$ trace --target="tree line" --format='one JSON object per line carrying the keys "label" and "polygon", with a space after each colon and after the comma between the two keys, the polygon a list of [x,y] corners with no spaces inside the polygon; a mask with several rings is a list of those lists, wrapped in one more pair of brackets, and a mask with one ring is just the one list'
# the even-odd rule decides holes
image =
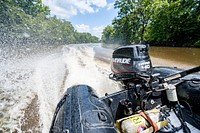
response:
{"label": "tree line", "polygon": [[56,16],[52,17],[50,15],[50,9],[46,6],[43,5],[41,0],[0,0],[0,45],[5,44],[5,45],[13,43],[19,43],[17,44],[24,43],[52,44],[60,44],[83,43],[90,43],[90,42],[94,43],[99,42],[99,39],[95,36],[93,36],[89,33],[81,33],[77,32],[69,21],[63,20],[56,18]]}
{"label": "tree line", "polygon": [[114,6],[118,11],[118,16],[113,19],[112,25],[108,25],[103,31],[102,36],[102,41],[105,43],[116,43],[129,45],[131,42],[140,41],[145,41],[153,45],[176,46],[193,46],[200,47],[200,0],[116,0]]}

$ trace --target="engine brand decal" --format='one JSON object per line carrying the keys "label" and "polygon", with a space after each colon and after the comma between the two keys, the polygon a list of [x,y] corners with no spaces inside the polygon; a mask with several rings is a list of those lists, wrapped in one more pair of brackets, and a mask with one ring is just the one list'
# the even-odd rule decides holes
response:
{"label": "engine brand decal", "polygon": [[149,69],[150,67],[150,61],[146,62],[143,62],[138,65],[143,69]]}
{"label": "engine brand decal", "polygon": [[114,62],[117,63],[126,64],[130,64],[131,62],[131,58],[114,58]]}

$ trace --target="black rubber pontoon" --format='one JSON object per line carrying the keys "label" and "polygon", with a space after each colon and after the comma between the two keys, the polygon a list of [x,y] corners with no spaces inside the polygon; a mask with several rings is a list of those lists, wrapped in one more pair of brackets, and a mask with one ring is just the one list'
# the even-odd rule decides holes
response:
{"label": "black rubber pontoon", "polygon": [[[178,127],[169,126],[169,124],[173,125],[173,123],[168,122],[168,131],[164,127],[158,130],[155,130],[153,125],[153,131],[162,132],[174,132],[183,129],[185,132],[190,133],[190,129],[188,129],[186,122],[189,123],[200,130],[200,74],[191,74],[200,70],[200,66],[186,71],[177,68],[165,67],[152,67],[147,51],[148,51],[148,45],[137,45],[133,46],[120,47],[113,52],[112,68],[113,74],[109,75],[111,79],[122,82],[124,85],[124,89],[118,92],[107,94],[103,97],[99,97],[94,93],[93,88],[86,85],[78,85],[68,88],[65,94],[58,104],[55,112],[50,130],[50,133],[114,133],[123,132],[121,125],[123,120],[138,114],[141,110],[145,112],[157,108],[159,108],[163,120],[169,117],[169,110],[173,109],[180,121],[182,125]],[[169,100],[166,91],[169,90],[170,86],[176,87],[178,97],[178,101]],[[127,51],[127,48],[130,53],[124,53],[123,50]],[[147,130],[146,126],[144,129]]]}

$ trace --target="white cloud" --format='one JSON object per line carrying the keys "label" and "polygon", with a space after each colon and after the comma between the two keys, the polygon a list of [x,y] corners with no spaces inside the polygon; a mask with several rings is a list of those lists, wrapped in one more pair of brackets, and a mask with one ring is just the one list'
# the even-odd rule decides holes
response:
{"label": "white cloud", "polygon": [[58,0],[42,0],[43,4],[49,6],[52,15],[57,15],[59,17],[63,18],[67,18],[67,19],[71,17],[72,16],[77,15],[78,12],[83,13],[81,14],[88,13],[94,13],[99,11],[99,8],[102,8],[107,6],[107,1],[105,0]]}
{"label": "white cloud", "polygon": [[[55,15],[61,18],[67,18],[67,19],[71,17],[72,16],[76,15],[77,13],[77,9],[75,8],[71,5],[70,5],[66,7],[59,5],[62,3],[59,3],[55,0],[42,0],[43,4],[49,6],[50,10],[51,10],[51,14],[54,15]],[[60,2],[62,2],[61,0]]]}
{"label": "white cloud", "polygon": [[107,4],[106,0],[87,0],[87,3],[90,4],[94,5],[98,7],[102,7],[102,8],[106,6]]}
{"label": "white cloud", "polygon": [[75,29],[79,32],[88,32],[92,34],[94,36],[98,36],[96,37],[101,38],[101,36],[102,32],[105,27],[106,26],[97,26],[92,28],[88,25],[82,24],[78,24],[80,25],[75,25]]}
{"label": "white cloud", "polygon": [[94,11],[95,13],[94,8],[92,8],[88,3],[87,4],[85,0],[79,1],[81,0],[71,0],[73,1],[67,4],[70,4],[75,8],[81,13],[84,14],[86,12],[90,13],[94,13]]}
{"label": "white cloud", "polygon": [[75,25],[75,29],[79,32],[90,32],[90,26],[88,25],[82,24],[78,24],[80,25]]}
{"label": "white cloud", "polygon": [[[90,13],[94,13],[99,12],[101,8],[104,8],[108,10],[112,9],[114,3],[107,3],[107,0],[42,0],[43,4],[49,6],[49,7],[51,11],[51,15],[55,15],[60,18],[65,19],[71,19],[69,18],[76,15],[79,13],[83,14]],[[88,32],[97,37],[101,38],[101,34],[105,26],[101,26],[91,27],[88,25],[83,24],[79,24],[74,26],[77,31],[80,32]]]}
{"label": "white cloud", "polygon": [[111,3],[107,4],[107,10],[115,9],[114,8],[114,3]]}
{"label": "white cloud", "polygon": [[99,38],[101,38],[102,33],[104,28],[106,27],[104,26],[97,26],[93,28],[92,29],[92,35],[97,36]]}

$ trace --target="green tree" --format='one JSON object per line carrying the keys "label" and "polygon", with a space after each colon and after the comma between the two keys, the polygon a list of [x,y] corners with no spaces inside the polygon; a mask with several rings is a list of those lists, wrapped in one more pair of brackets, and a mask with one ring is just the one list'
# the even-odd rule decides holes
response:
{"label": "green tree", "polygon": [[114,20],[113,24],[116,29],[118,34],[120,33],[122,37],[122,42],[128,44],[134,40],[136,39],[143,40],[144,38],[144,33],[147,26],[150,23],[152,16],[153,9],[152,4],[154,1],[144,0],[117,0],[115,3],[115,8],[119,8],[118,16],[117,19]]}
{"label": "green tree", "polygon": [[[0,0],[0,35],[1,42],[7,42],[9,44],[13,44],[13,42],[20,44],[32,43],[33,45],[34,43],[41,44],[63,44],[76,43],[80,43],[99,42],[99,39],[97,37],[93,36],[89,33],[79,33],[77,32],[69,21],[63,20],[56,18],[56,16],[53,17],[47,16],[50,12],[48,7],[43,5],[41,0],[10,0],[4,1]],[[6,41],[2,40],[4,39],[7,38],[7,40]]]}
{"label": "green tree", "polygon": [[198,19],[199,14],[200,14],[199,10],[200,6],[199,3],[200,1],[194,0],[175,0],[173,1],[167,1],[163,2],[159,9],[158,8],[157,13],[152,20],[151,24],[149,25],[147,35],[146,33],[146,38],[150,41],[156,42],[155,41],[166,44],[180,46],[193,44],[200,39],[200,22]]}
{"label": "green tree", "polygon": [[38,14],[43,13],[47,15],[49,15],[50,11],[48,7],[43,5],[42,2],[42,0],[24,0],[26,1],[20,0],[13,0],[10,2],[14,3],[11,5],[14,5],[16,7],[20,7],[25,13],[30,15],[35,16]]}
{"label": "green tree", "polygon": [[102,42],[107,43],[113,43],[114,39],[115,39],[114,36],[113,37],[115,31],[113,27],[109,25],[106,27],[105,27],[102,33],[102,37],[101,38]]}
{"label": "green tree", "polygon": [[[114,19],[112,24],[114,29],[114,36],[113,40],[115,41],[120,38],[121,39],[120,43],[124,44],[128,44],[135,40],[145,40],[154,44],[172,45],[181,46],[192,46],[191,44],[197,45],[200,39],[200,0],[150,0],[152,1],[146,0],[116,0],[115,4],[115,8],[119,9],[118,16]],[[104,37],[105,33],[103,32]]]}
{"label": "green tree", "polygon": [[98,37],[93,36],[89,33],[84,33],[86,32],[82,33],[78,33],[78,31],[75,36],[76,40],[77,40],[76,43],[91,43],[91,42],[95,43],[99,42],[99,41]]}
{"label": "green tree", "polygon": [[43,5],[41,0],[24,0],[26,1],[18,0],[0,0],[0,18],[1,18],[0,22],[2,23],[11,24],[16,23],[20,23],[22,18],[24,17],[24,14],[33,15],[31,16],[36,16],[38,14],[42,13],[46,15],[47,15],[51,12],[50,11],[48,7]]}

